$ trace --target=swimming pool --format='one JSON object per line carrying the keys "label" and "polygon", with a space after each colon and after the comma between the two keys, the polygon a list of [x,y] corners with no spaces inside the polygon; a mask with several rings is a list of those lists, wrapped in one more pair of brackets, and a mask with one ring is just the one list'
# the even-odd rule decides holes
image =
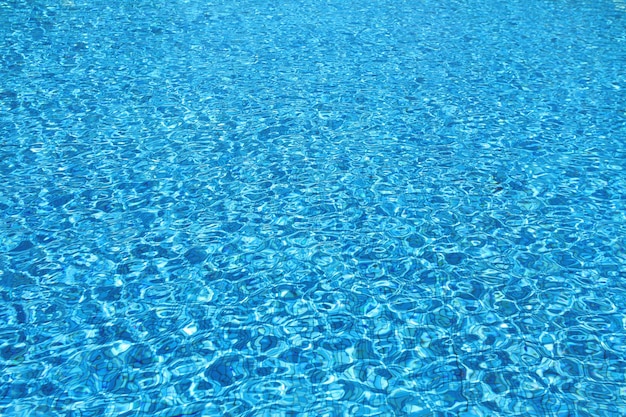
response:
{"label": "swimming pool", "polygon": [[622,0],[522,0],[324,1],[0,0],[0,415],[11,416],[626,416],[626,36],[626,8]]}

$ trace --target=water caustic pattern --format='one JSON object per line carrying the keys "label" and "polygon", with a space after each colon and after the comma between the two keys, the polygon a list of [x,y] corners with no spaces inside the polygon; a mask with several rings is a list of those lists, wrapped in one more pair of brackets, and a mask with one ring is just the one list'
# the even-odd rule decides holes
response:
{"label": "water caustic pattern", "polygon": [[514,0],[330,1],[39,1],[0,0],[0,414],[7,416],[496,416],[626,416],[626,75],[626,14],[618,1]]}

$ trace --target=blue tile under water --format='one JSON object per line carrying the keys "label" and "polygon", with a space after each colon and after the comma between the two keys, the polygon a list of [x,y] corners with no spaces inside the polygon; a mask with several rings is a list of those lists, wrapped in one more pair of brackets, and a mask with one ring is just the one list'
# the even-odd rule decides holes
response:
{"label": "blue tile under water", "polygon": [[0,416],[383,416],[492,417],[496,416],[619,417],[626,415],[626,8],[625,0],[307,0],[32,0],[0,0]]}

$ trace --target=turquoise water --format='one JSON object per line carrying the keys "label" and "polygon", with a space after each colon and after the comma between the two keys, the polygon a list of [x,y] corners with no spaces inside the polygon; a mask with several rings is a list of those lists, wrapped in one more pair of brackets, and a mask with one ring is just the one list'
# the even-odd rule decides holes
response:
{"label": "turquoise water", "polygon": [[212,1],[0,0],[0,416],[426,416],[492,417],[499,416],[626,416],[626,2],[616,0]]}

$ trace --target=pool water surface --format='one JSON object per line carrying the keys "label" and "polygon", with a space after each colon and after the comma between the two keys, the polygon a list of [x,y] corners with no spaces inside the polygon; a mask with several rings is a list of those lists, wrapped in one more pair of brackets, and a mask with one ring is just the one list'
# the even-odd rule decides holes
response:
{"label": "pool water surface", "polygon": [[498,416],[623,417],[626,413],[626,6],[623,0],[307,0],[108,0],[0,0],[0,416],[325,416],[494,417]]}

